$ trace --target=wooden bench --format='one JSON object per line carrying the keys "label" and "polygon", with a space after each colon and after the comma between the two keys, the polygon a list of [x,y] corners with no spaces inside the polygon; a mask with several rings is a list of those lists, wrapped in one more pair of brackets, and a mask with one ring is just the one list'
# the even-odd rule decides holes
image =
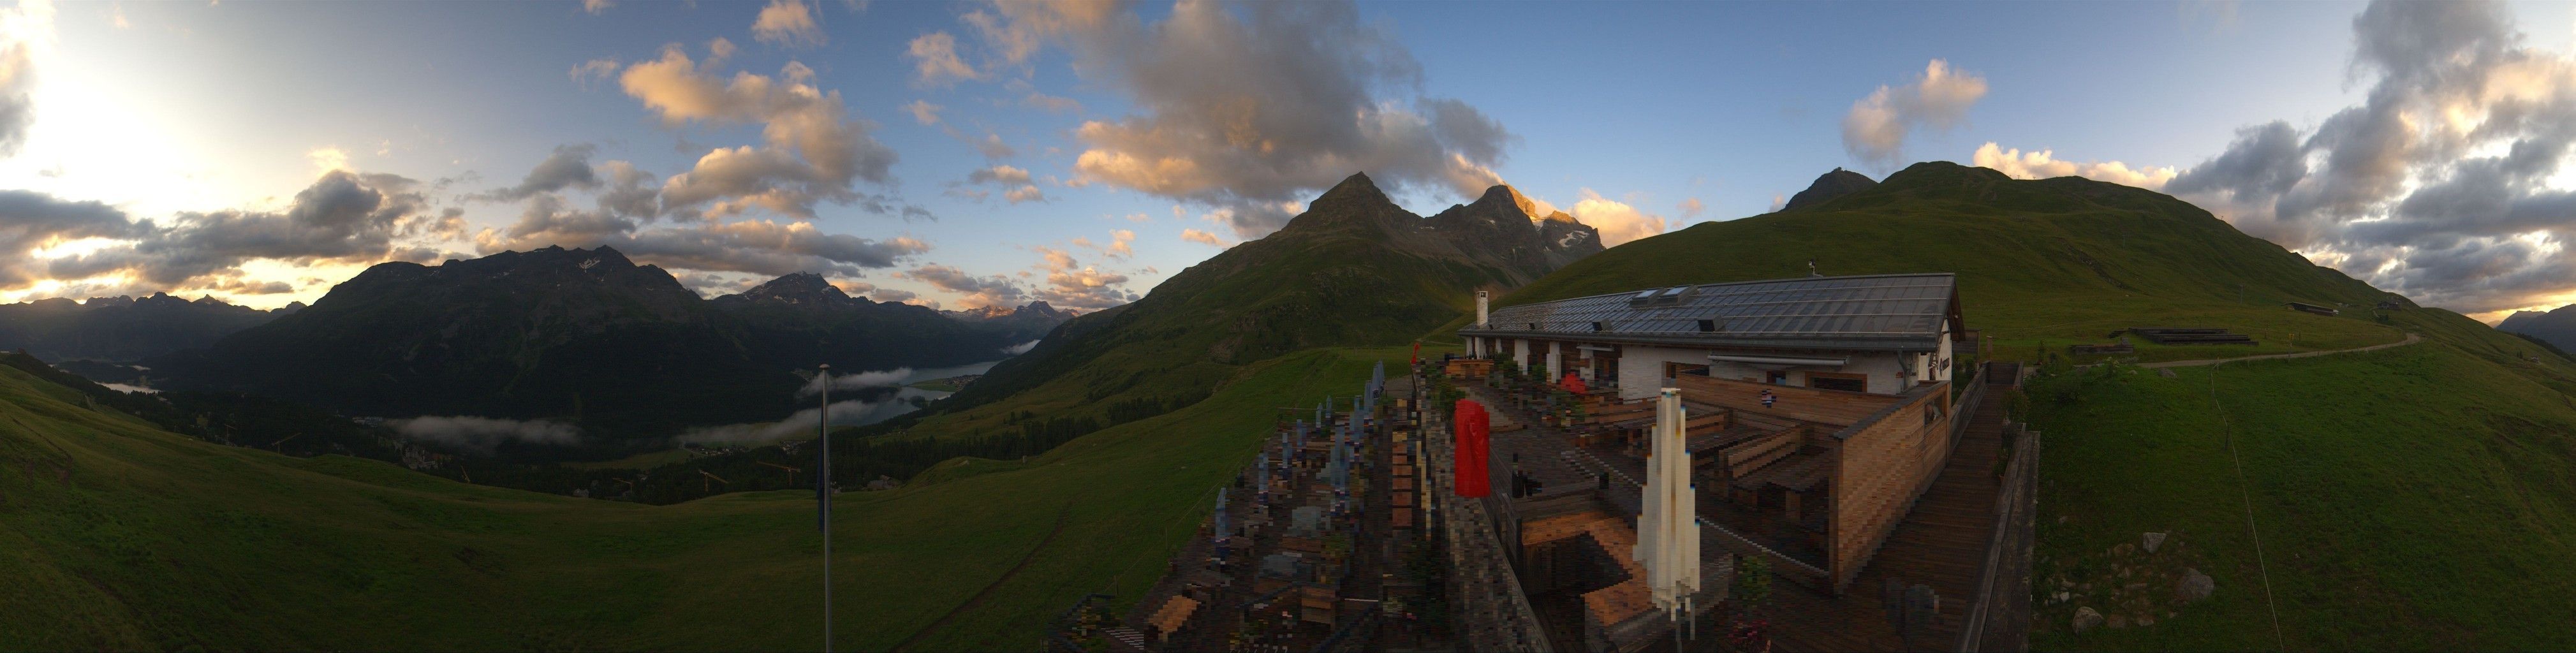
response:
{"label": "wooden bench", "polygon": [[1718,456],[1725,478],[1730,479],[1742,478],[1796,452],[1801,439],[1799,431],[1794,429],[1776,432],[1752,438],[1720,450]]}

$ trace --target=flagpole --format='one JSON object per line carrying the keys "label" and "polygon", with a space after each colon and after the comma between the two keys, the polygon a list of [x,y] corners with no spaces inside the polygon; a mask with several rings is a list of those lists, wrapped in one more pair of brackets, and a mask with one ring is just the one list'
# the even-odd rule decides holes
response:
{"label": "flagpole", "polygon": [[832,624],[831,601],[831,575],[830,568],[831,550],[830,519],[831,468],[829,452],[829,387],[832,381],[828,364],[821,364],[820,368],[822,392],[818,418],[819,441],[821,448],[821,486],[818,491],[823,539],[823,653],[830,653]]}

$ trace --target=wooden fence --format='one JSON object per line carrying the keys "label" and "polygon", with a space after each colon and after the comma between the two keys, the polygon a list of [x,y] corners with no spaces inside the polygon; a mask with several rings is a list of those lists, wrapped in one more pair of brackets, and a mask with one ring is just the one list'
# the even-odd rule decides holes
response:
{"label": "wooden fence", "polygon": [[1957,645],[1958,651],[2025,651],[2032,617],[2030,603],[2031,566],[2035,535],[2035,508],[2036,480],[2041,437],[2037,431],[2024,432],[2023,425],[2006,422],[2006,435],[2016,434],[1995,506],[1997,516],[1977,592],[1978,598],[1967,613]]}

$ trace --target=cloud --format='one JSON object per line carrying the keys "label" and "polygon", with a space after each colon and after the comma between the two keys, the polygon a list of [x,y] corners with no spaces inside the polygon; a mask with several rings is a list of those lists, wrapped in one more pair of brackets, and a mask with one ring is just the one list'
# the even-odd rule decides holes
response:
{"label": "cloud", "polygon": [[494,189],[474,196],[478,199],[501,201],[519,201],[541,193],[551,193],[570,188],[591,189],[600,186],[600,180],[588,160],[597,148],[590,143],[559,145],[515,186]]}
{"label": "cloud", "polygon": [[955,37],[945,32],[933,32],[916,38],[908,45],[907,56],[916,61],[917,82],[925,85],[936,86],[949,84],[959,80],[980,80],[984,76],[957,56]]}
{"label": "cloud", "polygon": [[2361,100],[2306,129],[2276,120],[2242,128],[2223,152],[2177,173],[2165,190],[2214,210],[2239,228],[2422,302],[2474,314],[2562,302],[2576,276],[2576,256],[2563,246],[2576,234],[2576,188],[2561,180],[2576,172],[2566,165],[2576,140],[2576,58],[2528,45],[2501,4],[2380,2],[2369,5],[2354,21],[2353,75],[2370,83]]}
{"label": "cloud", "polygon": [[773,0],[760,11],[752,28],[757,40],[782,46],[797,47],[809,47],[823,45],[828,41],[810,8],[800,0]]}
{"label": "cloud", "polygon": [[490,453],[503,443],[519,443],[562,446],[577,444],[581,438],[580,430],[571,424],[548,421],[524,421],[467,416],[429,417],[394,420],[388,423],[400,434],[411,440],[441,443],[479,453]]}
{"label": "cloud", "polygon": [[[49,1],[34,0],[0,12],[0,54],[0,159],[14,156],[22,148],[35,121],[33,92],[36,84],[38,60],[49,54],[55,38],[53,23],[54,9]],[[123,21],[120,7],[117,20]]]}
{"label": "cloud", "polygon": [[[902,275],[929,283],[942,290],[967,295],[959,301],[964,308],[1011,307],[1031,298],[1062,308],[1093,311],[1137,300],[1137,295],[1125,288],[1130,278],[1117,272],[1083,265],[1066,249],[1039,246],[1030,248],[1040,255],[1040,263],[1031,269],[1043,275],[1022,271],[1018,276],[1038,278],[1040,285],[1034,289],[1024,288],[1008,277],[997,275],[978,277],[953,267],[938,265],[924,265]],[[1112,258],[1122,258],[1133,253],[1128,243],[1135,237],[1131,230],[1115,230],[1110,245],[1102,246],[1081,237],[1073,241],[1074,245],[1100,251]]]}
{"label": "cloud", "polygon": [[[710,150],[690,170],[665,179],[662,195],[664,209],[730,216],[755,207],[810,220],[818,203],[855,204],[877,214],[898,212],[889,199],[858,193],[853,186],[858,180],[891,185],[890,169],[897,159],[896,151],[871,137],[872,122],[849,116],[837,91],[824,92],[811,84],[812,70],[791,61],[778,78],[741,72],[727,79],[700,67],[677,46],[666,46],[658,59],[630,64],[619,77],[621,88],[672,125],[699,122],[720,124],[755,123],[762,125],[763,144]],[[907,205],[906,212],[928,213]]]}
{"label": "cloud", "polygon": [[1854,159],[1887,168],[1903,162],[1902,146],[1911,131],[1918,129],[1947,130],[1965,122],[1967,110],[1988,91],[1987,81],[1975,75],[1951,69],[1944,60],[1930,60],[1923,75],[1904,85],[1896,87],[1881,86],[1869,95],[1854,103],[1843,124],[1843,145]]}
{"label": "cloud", "polygon": [[1017,152],[1005,143],[997,134],[988,134],[984,139],[975,143],[979,153],[988,158],[998,159],[1014,156]]}
{"label": "cloud", "polygon": [[619,71],[619,63],[613,59],[603,58],[586,61],[572,67],[568,75],[581,87],[587,89],[591,83],[612,78]]}
{"label": "cloud", "polygon": [[92,201],[64,201],[43,193],[21,190],[0,190],[0,290],[22,287],[50,276],[47,261],[34,255],[31,251],[65,242],[89,238],[122,239],[139,237],[151,231],[151,223],[131,220],[124,212],[103,203]]}
{"label": "cloud", "polygon": [[1698,197],[1690,197],[1683,200],[1676,205],[1682,219],[1694,218],[1704,212],[1706,206]]}
{"label": "cloud", "polygon": [[1126,291],[1123,285],[1130,280],[1124,275],[1099,270],[1095,267],[1085,267],[1081,269],[1063,269],[1050,271],[1046,277],[1047,286],[1033,293],[1036,298],[1058,307],[1088,310],[1109,308],[1135,300],[1136,296]]}
{"label": "cloud", "polygon": [[1057,113],[1078,113],[1082,110],[1083,106],[1080,102],[1068,97],[1054,96],[1032,90],[1023,97],[1022,103],[1027,106]]}
{"label": "cloud", "polygon": [[958,301],[964,308],[1009,307],[1021,303],[1027,295],[1026,291],[1006,277],[998,276],[977,277],[951,266],[928,264],[906,271],[902,276],[928,283],[941,290],[966,295]]}
{"label": "cloud", "polygon": [[307,153],[308,160],[316,167],[318,171],[325,172],[348,169],[348,163],[349,155],[339,147],[333,146],[327,146],[310,149]]}
{"label": "cloud", "polygon": [[744,272],[772,276],[808,271],[854,276],[867,268],[889,268],[932,249],[927,243],[904,237],[881,240],[823,232],[810,223],[742,220],[642,229],[635,222],[610,211],[575,209],[557,195],[542,195],[530,201],[520,218],[506,229],[487,229],[474,236],[477,249],[483,254],[556,245],[575,248],[611,246],[637,261],[684,270]]}
{"label": "cloud", "polygon": [[48,273],[55,278],[85,278],[107,274],[127,274],[139,281],[162,286],[178,286],[203,277],[229,271],[252,259],[269,259],[292,263],[335,262],[364,264],[386,260],[398,251],[392,240],[402,234],[421,232],[455,216],[433,210],[419,182],[395,175],[334,169],[321,175],[313,185],[295,195],[290,205],[282,211],[227,210],[210,212],[182,212],[167,223],[129,234],[132,239],[85,254],[54,259]]}
{"label": "cloud", "polygon": [[208,290],[237,295],[281,294],[293,292],[297,289],[291,284],[281,281],[255,281],[233,276],[208,281],[197,285],[196,289]]}
{"label": "cloud", "polygon": [[917,100],[899,107],[913,116],[918,123],[926,126],[938,124],[941,120],[939,114],[943,107],[923,100]]}
{"label": "cloud", "polygon": [[[1175,5],[1167,18],[1149,24],[1130,7],[1100,3],[1007,3],[963,17],[990,55],[985,71],[1026,64],[1043,45],[1058,42],[1074,54],[1076,72],[1123,90],[1138,113],[1113,119],[1085,121],[1074,133],[1086,148],[1076,156],[1076,184],[1101,183],[1210,207],[1232,208],[1230,227],[1242,238],[1263,235],[1286,223],[1282,204],[1302,200],[1360,170],[1393,189],[1420,188],[1473,196],[1500,179],[1493,171],[1514,139],[1503,126],[1464,101],[1424,96],[1421,67],[1394,37],[1360,20],[1356,9],[1345,3],[1254,3],[1231,5],[1191,1]],[[938,66],[921,57],[925,79],[965,79],[972,66],[932,75],[955,58],[956,43],[947,38],[931,49],[950,56]]]}
{"label": "cloud", "polygon": [[1026,353],[1042,342],[1042,340],[1032,340],[1027,342],[1021,343],[1004,348],[999,352],[1006,356],[1015,356]]}
{"label": "cloud", "polygon": [[843,425],[858,424],[880,415],[887,417],[911,410],[911,406],[897,397],[876,401],[847,401],[835,402],[822,409],[803,409],[778,422],[766,424],[744,424],[691,428],[674,438],[674,442],[723,442],[756,443],[772,442],[789,437],[816,434],[820,429],[827,410],[830,424]]}
{"label": "cloud", "polygon": [[1180,235],[1183,241],[1198,243],[1220,248],[1229,248],[1238,243],[1221,237],[1211,232],[1193,228],[1185,228]]}
{"label": "cloud", "polygon": [[827,377],[830,390],[844,390],[898,386],[913,373],[912,368],[902,367],[890,370],[870,371],[837,375],[818,375],[807,382],[798,392],[799,397],[815,396],[824,391]]}
{"label": "cloud", "polygon": [[1025,184],[1030,181],[1030,175],[1026,170],[1007,165],[998,165],[987,168],[975,170],[968,175],[967,180],[971,183],[999,183],[1004,185]]}
{"label": "cloud", "polygon": [[990,191],[979,191],[964,187],[980,185],[994,186],[1003,189],[1003,196],[1010,203],[1015,204],[1031,201],[1042,201],[1046,199],[1040,189],[1031,183],[1030,174],[1024,169],[1006,165],[995,165],[970,172],[964,180],[953,184],[952,195],[980,200],[988,196]]}
{"label": "cloud", "polygon": [[1664,217],[1643,212],[1628,204],[1606,198],[1588,187],[1580,190],[1581,198],[1568,212],[1582,223],[1594,227],[1600,234],[1604,246],[1615,246],[1638,239],[1663,233],[1671,223]]}
{"label": "cloud", "polygon": [[1112,241],[1109,245],[1101,249],[1102,255],[1116,259],[1125,259],[1133,256],[1132,242],[1137,235],[1133,230],[1119,229],[1111,231]]}
{"label": "cloud", "polygon": [[2171,167],[2150,167],[2134,169],[2119,161],[2097,162],[2073,162],[2054,159],[2052,150],[2039,150],[2025,153],[2018,149],[2004,150],[1994,143],[1988,142],[1975,151],[1972,157],[1975,166],[1994,169],[2016,178],[2035,179],[2076,176],[2141,188],[2160,189],[2176,177],[2179,171]]}
{"label": "cloud", "polygon": [[582,0],[582,8],[586,12],[593,15],[600,15],[614,5],[614,0]]}

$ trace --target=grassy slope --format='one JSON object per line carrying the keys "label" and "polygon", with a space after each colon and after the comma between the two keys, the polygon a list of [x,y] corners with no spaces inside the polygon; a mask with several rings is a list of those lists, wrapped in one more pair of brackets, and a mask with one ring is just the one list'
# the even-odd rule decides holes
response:
{"label": "grassy slope", "polygon": [[[456,484],[370,461],[336,457],[299,459],[199,442],[78,406],[78,397],[13,369],[0,369],[0,524],[0,578],[12,579],[0,602],[0,648],[559,648],[780,649],[812,646],[816,631],[819,548],[809,498],[795,492],[736,494],[664,508],[582,500]],[[1014,566],[1062,518],[1066,528],[992,596],[918,640],[917,649],[1021,648],[1034,645],[1040,623],[1086,591],[1132,596],[1153,581],[1205,508],[1201,499],[1253,451],[1280,401],[1350,391],[1378,355],[1401,360],[1403,351],[1387,351],[1301,353],[1253,366],[1240,381],[1195,407],[1093,434],[1028,462],[952,461],[900,491],[844,495],[836,511],[839,648],[881,649],[919,633]]]}
{"label": "grassy slope", "polygon": [[[1803,276],[1810,258],[1829,275],[1923,272],[1957,272],[1967,323],[1992,338],[2000,353],[2028,358],[2043,341],[2056,353],[2075,342],[2102,342],[2111,330],[2135,326],[2221,326],[2256,335],[2261,347],[2167,347],[2136,341],[2145,360],[2175,360],[2359,346],[2398,339],[2397,330],[2371,322],[2368,308],[2384,295],[2331,269],[2315,266],[2269,242],[2242,234],[2195,206],[2158,194],[2075,178],[2015,182],[1990,171],[1934,161],[1909,168],[1870,190],[1804,209],[1711,223],[1633,242],[1570,265],[1499,300],[1504,306],[1678,284]],[[2287,311],[2281,301],[2355,304],[2338,318]],[[1463,317],[1433,333],[1451,341]]]}
{"label": "grassy slope", "polygon": [[926,417],[907,431],[914,438],[1007,431],[1008,414],[1024,410],[1041,417],[1079,415],[1120,400],[1181,398],[1201,395],[1235,377],[1246,363],[1312,347],[1385,346],[1409,342],[1415,333],[1472,309],[1471,289],[1505,276],[1464,262],[1426,258],[1390,249],[1377,234],[1284,232],[1237,247],[1171,278],[1145,298],[1112,315],[1079,317],[1112,321],[1107,325],[1069,324],[1067,328],[1093,328],[1085,337],[1046,341],[1029,354],[1005,363],[955,397],[974,407]]}
{"label": "grassy slope", "polygon": [[[2363,354],[2182,369],[2174,380],[2143,373],[2108,382],[2054,379],[2035,387],[2036,422],[2045,432],[2040,502],[2042,594],[2054,591],[2053,578],[2102,584],[2116,564],[2136,564],[2144,558],[2106,553],[2144,532],[2176,531],[2184,546],[2154,568],[2194,564],[2217,581],[2215,597],[2165,618],[2170,580],[2156,578],[2147,591],[2160,625],[2074,635],[2066,629],[2076,604],[2042,607],[2034,647],[2046,649],[2264,650],[2277,646],[2260,570],[2266,567],[2289,649],[2567,649],[2576,645],[2576,568],[2576,406],[2522,370],[2468,353],[2444,338],[2426,344]],[[2250,500],[2266,564],[2258,567],[2246,513]],[[2055,401],[2057,388],[2086,384],[2075,404]],[[2244,461],[2241,483],[2225,443],[2229,433]],[[2097,595],[2081,603],[2107,611],[2113,603]]]}

